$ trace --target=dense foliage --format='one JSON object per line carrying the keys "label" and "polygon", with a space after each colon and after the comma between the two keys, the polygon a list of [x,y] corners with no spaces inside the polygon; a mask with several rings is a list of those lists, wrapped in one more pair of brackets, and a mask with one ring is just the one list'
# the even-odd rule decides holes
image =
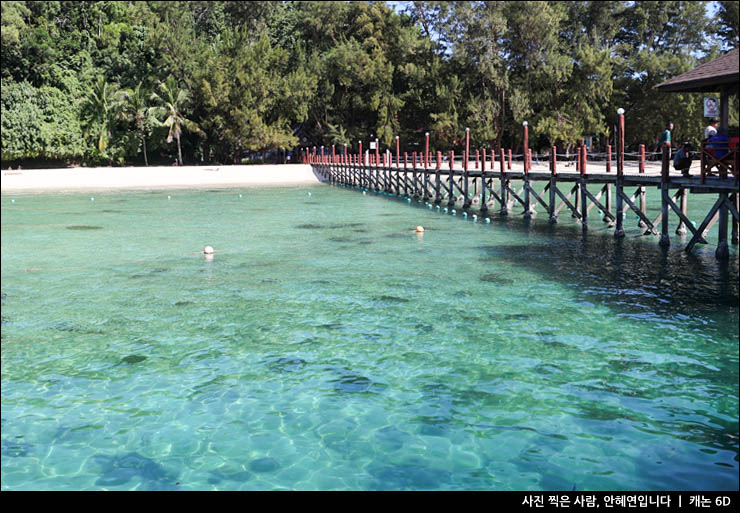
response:
{"label": "dense foliage", "polygon": [[738,10],[736,2],[626,2],[622,1],[502,2],[394,2],[395,9],[382,2],[42,1],[3,1],[2,6],[2,164],[28,159],[65,161],[86,164],[231,162],[249,151],[263,153],[303,146],[345,144],[356,150],[358,140],[377,137],[386,147],[399,135],[405,147],[413,151],[428,130],[436,147],[458,147],[468,126],[474,145],[516,147],[520,142],[522,121],[529,121],[533,146],[569,145],[586,136],[609,137],[618,106],[627,110],[628,143],[653,143],[666,121],[674,121],[678,138],[698,139],[703,127],[701,95],[660,93],[654,86],[738,45]]}

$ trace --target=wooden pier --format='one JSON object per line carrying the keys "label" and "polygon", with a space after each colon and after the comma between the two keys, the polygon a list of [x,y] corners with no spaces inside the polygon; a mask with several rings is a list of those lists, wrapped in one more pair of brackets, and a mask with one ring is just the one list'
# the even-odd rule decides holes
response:
{"label": "wooden pier", "polygon": [[[524,218],[536,215],[540,206],[551,223],[556,223],[563,209],[579,221],[585,231],[594,216],[591,212],[595,206],[600,212],[595,221],[604,222],[615,228],[615,237],[623,237],[626,214],[633,211],[644,234],[659,235],[659,245],[666,247],[671,243],[668,220],[672,211],[679,219],[678,235],[692,234],[684,250],[691,251],[697,243],[707,244],[706,235],[715,222],[720,223],[716,257],[723,260],[729,257],[728,233],[730,214],[732,218],[731,244],[738,245],[738,189],[738,148],[729,148],[721,160],[713,159],[711,168],[702,154],[697,175],[684,176],[679,172],[671,172],[670,151],[665,147],[659,163],[646,162],[643,146],[635,161],[627,161],[624,146],[624,116],[620,115],[613,161],[611,147],[607,147],[604,161],[589,162],[586,146],[578,147],[574,160],[563,166],[554,146],[549,154],[535,157],[547,161],[533,164],[532,154],[528,147],[528,126],[524,123],[524,152],[517,157],[501,149],[498,154],[484,149],[476,151],[473,165],[467,136],[465,150],[459,162],[453,152],[430,154],[428,133],[424,153],[400,154],[398,137],[394,154],[389,150],[362,153],[362,143],[357,154],[328,152],[306,149],[301,156],[325,182],[370,192],[390,195],[427,203],[445,211],[457,209],[466,216],[475,212],[483,220],[494,212],[504,216],[512,213],[515,206],[520,204]],[[709,194],[718,197],[698,227],[687,216],[687,203],[690,194]],[[654,220],[647,217],[646,190],[650,186],[660,190],[661,212]],[[533,182],[545,182],[544,190],[537,192],[533,186]]]}

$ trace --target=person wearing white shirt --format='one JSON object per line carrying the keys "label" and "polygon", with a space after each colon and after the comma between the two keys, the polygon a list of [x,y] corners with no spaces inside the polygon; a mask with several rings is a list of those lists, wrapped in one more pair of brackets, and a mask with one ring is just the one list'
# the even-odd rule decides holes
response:
{"label": "person wearing white shirt", "polygon": [[705,135],[704,139],[706,140],[712,137],[717,134],[717,125],[718,123],[716,119],[712,119],[710,122],[709,126],[706,127],[705,131]]}

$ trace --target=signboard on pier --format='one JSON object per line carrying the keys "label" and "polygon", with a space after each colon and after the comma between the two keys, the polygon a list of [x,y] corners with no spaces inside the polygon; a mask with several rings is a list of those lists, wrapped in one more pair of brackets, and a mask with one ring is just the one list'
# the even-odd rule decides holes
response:
{"label": "signboard on pier", "polygon": [[719,117],[720,113],[719,112],[719,103],[717,97],[704,97],[704,117]]}

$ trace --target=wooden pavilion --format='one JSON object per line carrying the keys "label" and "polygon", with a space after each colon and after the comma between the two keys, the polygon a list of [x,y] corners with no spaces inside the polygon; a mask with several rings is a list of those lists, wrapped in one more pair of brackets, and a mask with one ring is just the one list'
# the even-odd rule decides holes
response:
{"label": "wooden pavilion", "polygon": [[737,95],[740,82],[740,75],[738,62],[740,50],[735,49],[713,60],[700,65],[693,69],[658,85],[656,88],[665,92],[720,92],[720,126],[728,129],[729,119],[729,95]]}

